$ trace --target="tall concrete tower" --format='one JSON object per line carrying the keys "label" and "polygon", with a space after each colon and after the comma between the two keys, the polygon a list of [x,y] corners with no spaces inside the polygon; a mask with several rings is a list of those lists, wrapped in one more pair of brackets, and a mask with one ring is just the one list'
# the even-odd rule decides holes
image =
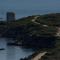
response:
{"label": "tall concrete tower", "polygon": [[13,12],[7,12],[7,22],[11,21],[15,21],[15,13]]}

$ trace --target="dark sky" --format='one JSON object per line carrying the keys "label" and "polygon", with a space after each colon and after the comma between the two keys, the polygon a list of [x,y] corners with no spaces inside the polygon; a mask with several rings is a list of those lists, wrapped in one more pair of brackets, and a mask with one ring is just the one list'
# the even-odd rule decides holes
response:
{"label": "dark sky", "polygon": [[53,13],[60,12],[60,0],[0,0],[0,17],[6,18],[6,12],[8,11],[12,11],[16,13],[16,17],[19,18],[25,16],[31,15],[40,14]]}
{"label": "dark sky", "polygon": [[60,0],[0,0],[0,9],[30,9],[35,10],[38,9],[36,10],[43,9],[60,9]]}

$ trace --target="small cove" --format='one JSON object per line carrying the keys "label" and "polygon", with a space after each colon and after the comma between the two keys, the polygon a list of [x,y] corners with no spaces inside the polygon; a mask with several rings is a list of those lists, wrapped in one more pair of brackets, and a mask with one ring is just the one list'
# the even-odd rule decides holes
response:
{"label": "small cove", "polygon": [[23,47],[17,46],[7,46],[7,42],[6,38],[0,38],[0,48],[4,48],[6,50],[0,50],[0,60],[19,60],[21,58],[27,57],[33,53],[34,51],[31,49],[21,48]]}

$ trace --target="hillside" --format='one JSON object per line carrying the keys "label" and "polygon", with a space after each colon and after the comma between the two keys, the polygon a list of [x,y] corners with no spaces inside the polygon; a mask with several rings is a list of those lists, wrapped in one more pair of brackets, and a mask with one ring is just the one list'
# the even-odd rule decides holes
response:
{"label": "hillside", "polygon": [[[49,14],[48,15],[37,15],[37,16],[40,16],[35,20],[37,23],[40,23],[40,24],[36,24],[36,23],[32,22],[32,19],[34,19],[34,17],[36,17],[36,15],[35,16],[28,16],[28,17],[25,17],[17,20],[15,21],[12,21],[8,23],[7,22],[0,22],[0,30],[2,30],[2,32],[6,33],[4,31],[5,31],[5,29],[8,29],[9,30],[9,29],[16,29],[16,28],[22,27],[24,32],[25,31],[27,34],[29,34],[29,35],[46,35],[46,34],[48,35],[51,34],[51,35],[55,35],[56,32],[56,28],[57,27],[55,21],[57,22],[56,18],[57,19],[56,16],[55,16],[55,18],[53,18],[53,14],[52,15],[50,14],[50,16],[52,16],[50,19]],[[51,19],[55,19],[55,21]],[[57,17],[59,14],[57,14]],[[44,26],[44,25],[47,25],[47,26]],[[55,13],[54,15],[56,15]],[[4,35],[3,33],[2,35]],[[7,25],[7,24],[9,24]],[[58,24],[58,25],[60,25]],[[59,18],[58,18],[59,19]],[[59,23],[59,22],[58,22]],[[55,24],[55,25],[54,24]]]}
{"label": "hillside", "polygon": [[53,13],[49,14],[41,15],[36,21],[42,24],[45,24],[51,26],[60,26],[60,13]]}
{"label": "hillside", "polygon": [[[36,44],[36,46],[40,45],[41,47],[42,44],[42,47],[44,43],[42,42],[46,42],[45,43],[45,48],[47,46],[48,48],[48,45],[46,43],[51,44],[53,44],[51,46],[55,44],[53,41],[55,41],[55,38],[54,38],[57,32],[57,27],[59,27],[60,25],[59,26],[60,21],[59,23],[60,16],[60,13],[54,13],[56,14],[52,14],[40,15],[36,15],[32,16],[24,17],[15,21],[11,21],[7,23],[6,21],[1,21],[0,24],[0,36],[2,37],[13,38],[15,41],[15,43],[22,42],[23,44],[28,46],[28,44],[31,48],[33,44],[33,48]],[[29,42],[32,42],[30,45]],[[50,43],[49,42],[50,40]],[[40,44],[41,42],[41,45]]]}

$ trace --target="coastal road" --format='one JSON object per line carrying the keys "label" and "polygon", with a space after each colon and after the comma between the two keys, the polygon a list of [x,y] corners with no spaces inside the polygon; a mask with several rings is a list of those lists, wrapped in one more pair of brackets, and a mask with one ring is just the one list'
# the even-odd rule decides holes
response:
{"label": "coastal road", "polygon": [[57,31],[56,36],[60,37],[60,27],[57,27]]}
{"label": "coastal road", "polygon": [[[36,21],[39,16],[35,16],[33,20],[32,18],[32,22],[36,24],[39,24],[40,26],[40,24],[44,27],[48,27],[50,26],[39,23]],[[55,36],[60,37],[60,27],[57,27],[57,32]]]}
{"label": "coastal road", "polygon": [[[36,22],[36,19],[40,16],[35,16],[33,20],[32,18],[32,22],[36,24],[40,25],[41,23]],[[44,27],[48,27],[48,25],[41,25]]]}
{"label": "coastal road", "polygon": [[43,52],[41,53],[40,53],[30,60],[40,60],[42,57],[43,56],[48,52]]}
{"label": "coastal road", "polygon": [[36,16],[36,18],[35,16],[33,20],[32,18],[32,22],[36,24],[41,24],[37,22],[36,23],[36,19],[40,16]]}

